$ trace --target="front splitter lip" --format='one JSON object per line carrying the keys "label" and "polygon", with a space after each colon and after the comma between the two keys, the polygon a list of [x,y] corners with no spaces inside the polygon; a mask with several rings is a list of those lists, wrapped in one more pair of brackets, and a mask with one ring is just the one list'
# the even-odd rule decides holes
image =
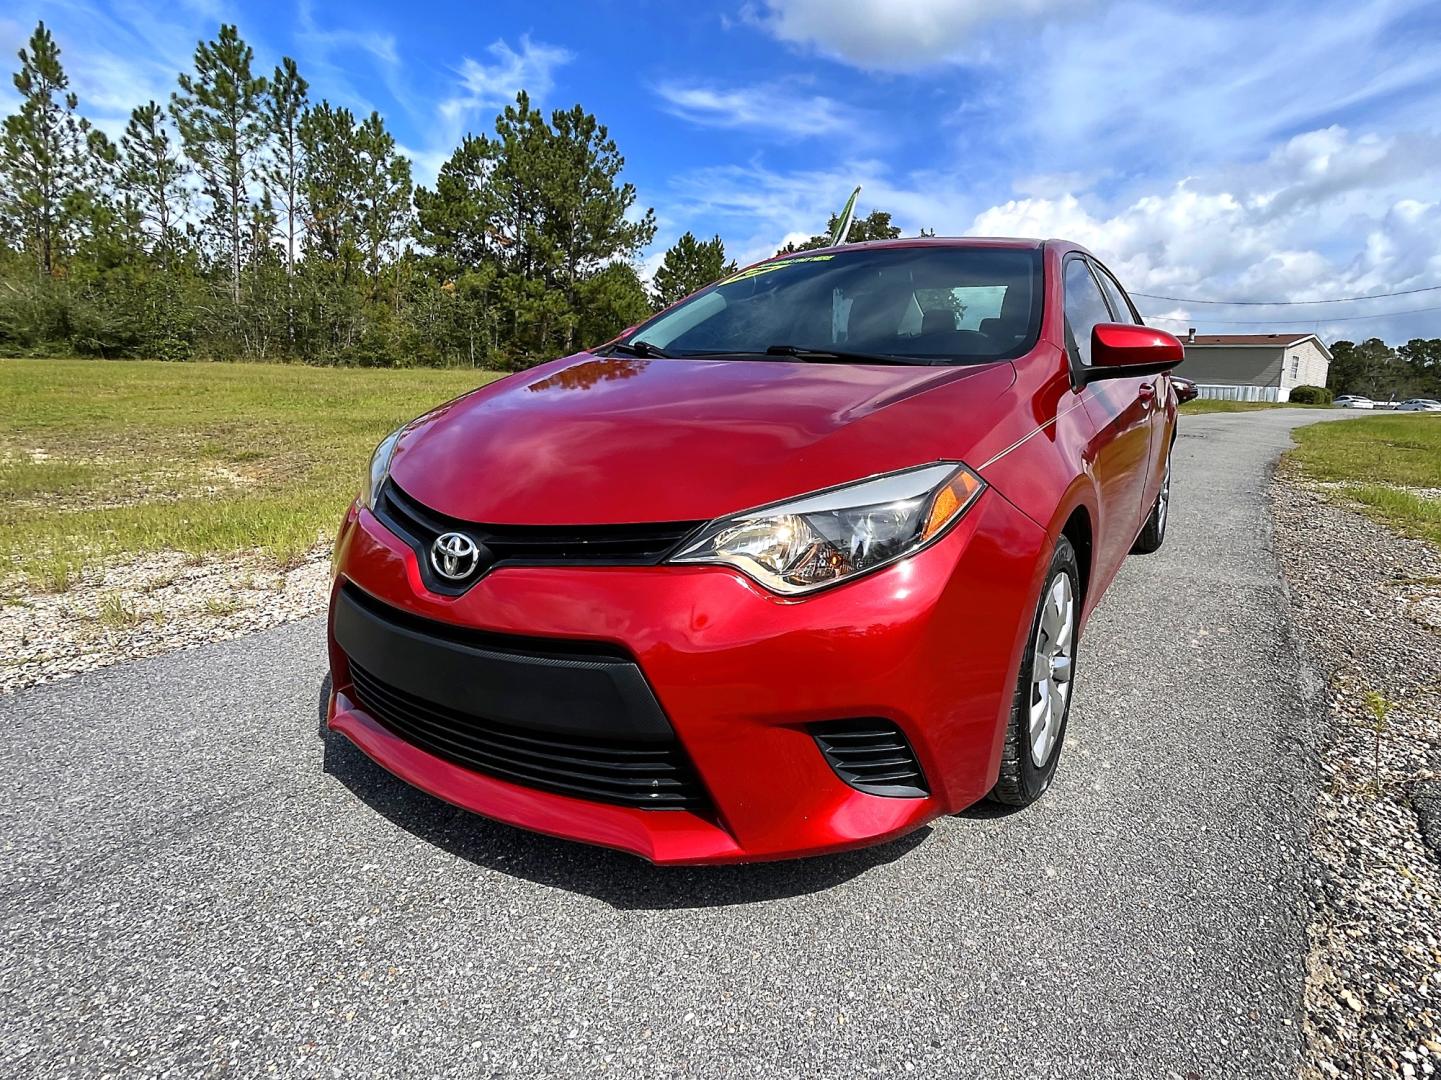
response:
{"label": "front splitter lip", "polygon": [[[864,837],[850,837],[812,846],[761,851],[745,850],[726,829],[684,810],[642,810],[589,801],[531,789],[471,771],[431,755],[391,733],[341,691],[333,695],[328,726],[351,741],[375,763],[416,788],[460,808],[500,822],[561,839],[597,845],[633,854],[657,865],[719,864],[770,861],[831,853],[882,843],[918,828],[939,813],[932,799],[908,801],[915,812],[897,827]],[[858,799],[876,798],[856,793]]]}

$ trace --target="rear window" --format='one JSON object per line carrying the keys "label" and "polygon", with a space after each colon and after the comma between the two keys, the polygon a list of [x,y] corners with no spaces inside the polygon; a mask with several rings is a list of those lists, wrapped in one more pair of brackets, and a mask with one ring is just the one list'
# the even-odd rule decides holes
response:
{"label": "rear window", "polygon": [[776,345],[888,355],[922,364],[976,363],[1018,357],[1033,347],[1039,332],[1042,288],[1040,250],[927,247],[806,253],[749,267],[641,326],[626,341],[642,340],[672,356],[757,355]]}

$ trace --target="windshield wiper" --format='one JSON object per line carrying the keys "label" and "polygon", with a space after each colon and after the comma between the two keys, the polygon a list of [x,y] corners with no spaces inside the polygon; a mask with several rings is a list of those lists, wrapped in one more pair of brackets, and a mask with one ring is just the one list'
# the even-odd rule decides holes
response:
{"label": "windshield wiper", "polygon": [[871,363],[910,366],[924,361],[906,359],[898,356],[818,349],[786,344],[776,344],[768,347],[765,351],[767,355],[778,356],[786,356],[807,362]]}
{"label": "windshield wiper", "polygon": [[609,347],[610,351],[623,351],[640,358],[670,358],[667,353],[643,340],[637,340],[630,343],[615,342]]}

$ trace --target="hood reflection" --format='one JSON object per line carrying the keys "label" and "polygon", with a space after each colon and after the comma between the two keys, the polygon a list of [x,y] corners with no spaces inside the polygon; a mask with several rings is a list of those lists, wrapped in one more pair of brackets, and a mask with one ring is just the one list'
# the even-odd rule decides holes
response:
{"label": "hood reflection", "polygon": [[581,363],[565,368],[527,386],[529,392],[541,392],[553,390],[583,390],[595,387],[602,382],[629,379],[642,373],[652,361],[636,358],[599,358],[593,357]]}

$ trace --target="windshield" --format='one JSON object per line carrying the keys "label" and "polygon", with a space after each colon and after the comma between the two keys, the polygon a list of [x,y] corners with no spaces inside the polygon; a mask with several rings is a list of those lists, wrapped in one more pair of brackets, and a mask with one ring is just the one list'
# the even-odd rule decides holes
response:
{"label": "windshield", "polygon": [[799,254],[744,269],[648,322],[624,339],[624,345],[642,343],[673,357],[713,355],[761,355],[780,346],[806,350],[869,354],[920,364],[977,363],[1019,357],[1033,346],[1039,332],[1042,276],[1040,250],[927,246]]}

